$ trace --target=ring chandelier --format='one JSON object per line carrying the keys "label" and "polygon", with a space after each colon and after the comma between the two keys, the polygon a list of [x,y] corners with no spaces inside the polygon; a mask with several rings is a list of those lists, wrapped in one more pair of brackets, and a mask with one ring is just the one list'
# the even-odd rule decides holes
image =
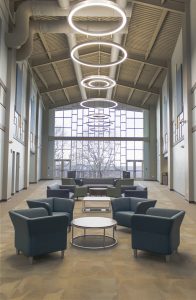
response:
{"label": "ring chandelier", "polygon": [[[85,42],[77,44],[71,51],[71,56],[74,61],[82,65],[90,67],[96,67],[98,68],[109,67],[117,65],[123,62],[127,57],[127,52],[123,47],[118,44],[113,42],[101,41],[88,41],[90,42]],[[88,46],[94,46],[92,45],[106,46],[110,46],[112,50],[113,49],[116,49],[122,52],[122,57],[119,59],[115,61],[105,64],[88,63],[80,59],[78,54],[77,51],[84,48]]]}
{"label": "ring chandelier", "polygon": [[109,129],[107,126],[106,128],[104,127],[102,128],[93,127],[89,128],[90,131],[96,133],[97,132],[98,133],[102,133],[110,131],[109,130]]}
{"label": "ring chandelier", "polygon": [[114,108],[118,106],[116,105],[118,105],[116,101],[108,99],[102,98],[91,98],[86,100],[85,100],[81,102],[80,101],[80,105],[84,108]]}
{"label": "ring chandelier", "polygon": [[102,90],[106,89],[113,88],[116,84],[115,80],[107,76],[99,75],[91,75],[86,77],[81,81],[81,85],[86,88],[91,89],[98,89]]}
{"label": "ring chandelier", "polygon": [[110,121],[107,121],[99,120],[99,123],[98,121],[94,122],[90,121],[89,123],[89,121],[84,124],[88,125],[90,127],[109,127],[114,123]]}
{"label": "ring chandelier", "polygon": [[109,119],[111,116],[109,114],[99,113],[95,113],[93,114],[87,115],[87,119],[88,118],[92,120],[98,120],[96,121],[100,120],[100,121]]}
{"label": "ring chandelier", "polygon": [[[78,4],[74,5],[69,14],[68,18],[68,22],[71,27],[76,31],[82,34],[84,34],[90,36],[104,36],[111,35],[118,32],[122,29],[123,29],[127,21],[125,12],[115,3],[111,1],[105,0],[85,0],[87,1],[82,1]],[[114,28],[107,30],[99,31],[92,31],[88,29],[90,28],[86,29],[86,30],[76,25],[76,22],[73,20],[80,11],[86,8],[88,9],[92,8],[95,11],[96,7],[107,8],[112,10],[116,13],[118,18],[118,15],[121,19],[121,21],[116,23],[118,24]]]}

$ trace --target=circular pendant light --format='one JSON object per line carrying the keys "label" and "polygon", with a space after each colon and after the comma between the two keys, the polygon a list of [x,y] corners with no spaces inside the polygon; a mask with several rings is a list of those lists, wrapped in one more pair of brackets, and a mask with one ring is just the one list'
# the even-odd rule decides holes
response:
{"label": "circular pendant light", "polygon": [[89,128],[89,131],[96,133],[102,133],[110,131],[108,130],[110,129],[106,127],[105,129],[105,127],[101,128],[100,128],[93,127]]}
{"label": "circular pendant light", "polygon": [[[115,3],[111,1],[105,0],[85,0],[87,1],[82,1],[73,6],[69,14],[68,18],[68,22],[71,27],[76,31],[82,34],[84,34],[90,36],[104,36],[111,35],[123,29],[127,21],[125,12]],[[78,27],[77,22],[74,22],[73,18],[79,16],[81,11],[85,9],[91,9],[96,10],[96,8],[108,9],[113,10],[112,13],[115,17],[120,17],[120,22],[114,22],[114,27],[108,29],[106,28],[102,29],[104,30],[96,31],[90,30],[90,23],[89,21],[89,26],[84,26],[87,28],[82,27]],[[88,15],[88,10],[87,13]]]}
{"label": "circular pendant light", "polygon": [[118,106],[116,105],[118,105],[116,101],[103,98],[90,98],[92,99],[88,99],[81,102],[80,105],[84,108],[114,108]]}
{"label": "circular pendant light", "polygon": [[113,88],[116,84],[115,80],[114,80],[107,76],[99,75],[91,75],[86,77],[81,81],[81,85],[86,88],[91,89],[98,89],[102,90],[106,89]]}
{"label": "circular pendant light", "polygon": [[[109,67],[120,64],[121,63],[127,58],[127,53],[125,49],[117,43],[104,41],[91,41],[87,42],[84,42],[76,45],[71,51],[71,56],[73,60],[82,65],[90,67],[96,67],[98,68]],[[94,46],[95,45],[103,46],[107,46],[111,47],[111,51],[112,49],[116,49],[122,52],[122,57],[119,59],[115,61],[107,63],[108,64],[99,64],[101,63],[96,64],[92,63],[88,63],[84,61],[79,58],[78,50],[80,50],[86,47]]]}
{"label": "circular pendant light", "polygon": [[109,114],[99,113],[95,113],[93,114],[87,115],[87,118],[94,120],[106,120],[110,118],[111,116]]}
{"label": "circular pendant light", "polygon": [[90,121],[86,122],[87,123],[84,123],[90,127],[110,127],[113,123],[114,122],[102,120],[97,120],[93,122],[93,120]]}

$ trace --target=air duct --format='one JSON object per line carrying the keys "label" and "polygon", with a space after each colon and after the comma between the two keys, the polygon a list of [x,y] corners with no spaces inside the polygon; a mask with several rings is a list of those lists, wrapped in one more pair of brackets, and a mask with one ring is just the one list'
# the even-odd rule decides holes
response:
{"label": "air duct", "polygon": [[[111,54],[111,61],[116,61],[118,59],[119,55],[119,50],[115,49],[112,49]],[[113,42],[120,44],[122,43],[122,33],[124,32],[119,33],[115,34],[113,38]],[[110,78],[115,79],[116,72],[117,66],[112,66],[110,69],[109,76]],[[120,7],[125,8],[127,5],[127,0],[117,0],[116,2]],[[111,99],[112,95],[112,89],[109,89],[107,92],[107,98],[110,99]],[[132,5],[129,9],[129,11],[128,16],[131,17],[132,11]]]}
{"label": "air duct", "polygon": [[[29,32],[29,20],[31,16],[67,16],[68,12],[64,9],[60,8],[56,2],[48,1],[24,1],[18,8],[15,15],[15,25],[14,29],[12,33],[7,33],[6,36],[6,42],[8,47],[11,48],[18,48],[26,42],[28,38]],[[68,4],[67,9],[69,6]]]}
{"label": "air duct", "polygon": [[67,9],[69,6],[69,0],[58,0],[58,2],[59,6],[63,9]]}
{"label": "air duct", "polygon": [[[69,13],[69,1],[58,1],[68,6],[64,6],[63,9],[55,2],[51,1],[29,1],[29,0],[22,3],[18,8],[15,14],[15,26],[12,33],[6,33],[6,43],[9,48],[19,48],[27,41],[29,33],[29,20],[32,16],[35,17],[48,16],[55,17],[62,16],[66,17]],[[103,16],[103,11],[96,10],[92,10],[88,12],[89,17],[99,17]],[[93,27],[97,24],[90,22],[90,25],[84,22],[83,25],[81,21],[81,26],[87,27],[92,25]],[[107,26],[113,26],[112,21],[110,25],[107,21]],[[127,8],[128,12],[130,10]],[[109,17],[111,16],[106,16]],[[128,29],[123,29],[126,30]]]}
{"label": "air duct", "polygon": [[55,21],[30,21],[29,34],[28,38],[25,44],[23,44],[21,48],[16,50],[16,61],[22,61],[28,58],[31,54],[33,50],[33,35],[36,33],[62,33],[66,34],[73,33],[73,31],[69,26],[67,22],[63,20],[59,20]]}

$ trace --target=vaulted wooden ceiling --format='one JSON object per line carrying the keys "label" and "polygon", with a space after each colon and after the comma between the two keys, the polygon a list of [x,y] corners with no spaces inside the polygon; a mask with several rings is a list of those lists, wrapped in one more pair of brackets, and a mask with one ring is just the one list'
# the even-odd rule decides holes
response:
{"label": "vaulted wooden ceiling", "polygon": [[[128,25],[128,32],[122,36],[122,44],[128,52],[128,59],[117,67],[115,78],[118,84],[113,89],[112,94],[112,98],[120,102],[143,108],[147,108],[151,105],[156,103],[165,77],[167,72],[167,65],[171,58],[181,29],[184,10],[184,0],[138,0],[136,1],[127,1],[133,5],[131,17],[127,19]],[[43,98],[44,104],[50,107],[56,107],[82,101],[82,99],[74,68],[72,59],[70,57],[70,50],[67,36],[64,34],[47,34],[34,34],[34,47],[29,62],[35,76],[36,81]],[[85,60],[89,62],[97,62],[100,60],[106,62],[110,61],[110,52],[103,48],[90,47],[85,54]],[[89,75],[98,74],[109,75],[109,68],[92,68],[81,66],[82,77]],[[86,89],[87,97],[106,97],[106,91],[94,91]],[[76,34],[76,41],[81,42],[96,39],[92,37]],[[112,41],[113,36],[98,39]],[[43,17],[41,19],[49,20],[55,18]],[[88,15],[83,18],[88,21]],[[102,22],[101,17],[98,22]],[[106,17],[103,21],[107,21]]]}

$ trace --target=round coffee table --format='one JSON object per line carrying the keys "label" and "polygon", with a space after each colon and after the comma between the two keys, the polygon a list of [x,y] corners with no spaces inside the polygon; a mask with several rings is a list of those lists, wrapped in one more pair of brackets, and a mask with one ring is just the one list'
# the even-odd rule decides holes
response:
{"label": "round coffee table", "polygon": [[[117,244],[117,240],[115,238],[115,228],[117,224],[118,223],[114,220],[110,218],[98,217],[84,217],[82,218],[78,218],[73,220],[71,224],[72,224],[72,239],[71,241],[72,245],[80,248],[89,249],[104,249],[112,247]],[[100,234],[92,234],[90,235],[86,234],[87,229],[102,229],[104,233]],[[74,228],[80,228],[84,230],[84,234],[80,235],[74,236]],[[112,236],[106,235],[106,229],[108,229],[111,228],[112,230]]]}

